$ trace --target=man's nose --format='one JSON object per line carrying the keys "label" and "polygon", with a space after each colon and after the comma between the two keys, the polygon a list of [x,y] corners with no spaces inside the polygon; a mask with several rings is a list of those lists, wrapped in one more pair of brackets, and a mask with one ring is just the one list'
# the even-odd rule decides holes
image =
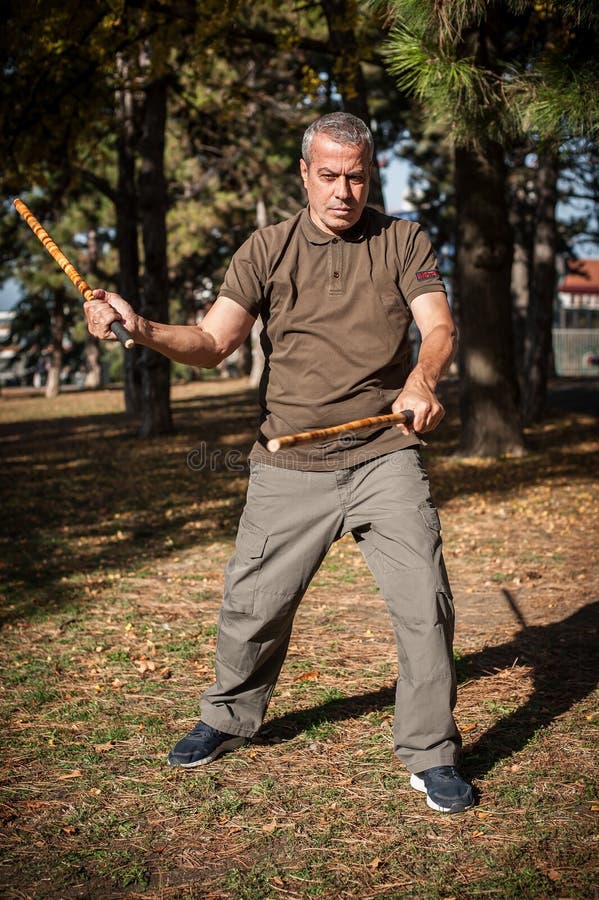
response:
{"label": "man's nose", "polygon": [[346,178],[341,176],[336,179],[335,188],[335,193],[336,197],[343,200],[347,200],[351,195],[349,181],[350,180]]}

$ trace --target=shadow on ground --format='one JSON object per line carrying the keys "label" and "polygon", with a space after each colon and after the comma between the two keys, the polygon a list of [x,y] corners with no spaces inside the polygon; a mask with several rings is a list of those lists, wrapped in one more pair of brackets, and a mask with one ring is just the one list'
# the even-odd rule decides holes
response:
{"label": "shadow on ground", "polygon": [[[483,678],[510,667],[517,661],[532,668],[533,691],[527,702],[500,720],[471,745],[462,763],[463,773],[470,778],[480,778],[490,771],[496,763],[523,749],[538,730],[544,728],[589,694],[596,686],[599,673],[599,659],[597,633],[599,605],[598,601],[589,604],[565,619],[548,625],[526,627],[512,640],[468,655],[460,660],[459,671],[460,681]],[[394,688],[386,687],[380,690],[331,701],[315,707],[268,720],[256,739],[266,743],[290,740],[314,725],[354,719],[365,714],[392,706],[394,702]]]}
{"label": "shadow on ground", "polygon": [[[245,458],[255,435],[257,419],[255,391],[234,389],[228,394],[173,400],[177,432],[174,436],[141,441],[132,434],[132,422],[122,414],[88,415],[58,419],[35,419],[0,425],[0,552],[4,560],[3,579],[9,590],[3,614],[6,619],[20,618],[80,598],[69,580],[74,573],[95,575],[143,566],[150,560],[204,545],[217,539],[232,540],[245,495]],[[448,412],[446,424],[431,438],[426,457],[437,502],[440,506],[458,494],[462,497],[485,491],[492,496],[516,492],[524,486],[599,471],[599,455],[575,447],[591,435],[598,381],[586,383],[555,382],[548,401],[553,418],[528,434],[533,453],[521,459],[488,461],[483,468],[452,460],[448,478],[445,469],[458,442],[457,385],[448,381],[442,388]],[[202,447],[207,459],[202,467],[189,466],[189,453]],[[237,453],[234,466],[230,466],[231,452]],[[585,414],[577,419],[570,407]],[[81,403],[84,410],[87,394],[81,394]]]}

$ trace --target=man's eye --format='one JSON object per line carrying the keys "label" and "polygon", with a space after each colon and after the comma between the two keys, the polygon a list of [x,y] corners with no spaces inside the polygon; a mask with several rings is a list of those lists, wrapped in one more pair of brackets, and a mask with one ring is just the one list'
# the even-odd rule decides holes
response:
{"label": "man's eye", "polygon": [[354,184],[363,184],[365,179],[361,176],[351,176],[350,181]]}

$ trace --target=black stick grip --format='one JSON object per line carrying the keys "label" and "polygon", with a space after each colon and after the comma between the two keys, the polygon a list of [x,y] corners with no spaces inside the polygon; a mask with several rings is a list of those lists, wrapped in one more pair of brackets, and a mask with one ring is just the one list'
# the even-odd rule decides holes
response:
{"label": "black stick grip", "polygon": [[125,327],[119,321],[115,321],[110,324],[110,329],[126,350],[127,349],[131,349],[134,345],[134,341],[132,337]]}

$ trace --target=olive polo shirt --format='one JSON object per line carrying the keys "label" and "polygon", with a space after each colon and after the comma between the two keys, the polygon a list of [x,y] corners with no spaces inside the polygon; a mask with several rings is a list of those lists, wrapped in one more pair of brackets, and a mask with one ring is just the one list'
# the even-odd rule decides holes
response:
{"label": "olive polo shirt", "polygon": [[396,426],[375,429],[312,445],[300,445],[270,454],[264,446],[270,438],[389,412],[412,367],[408,331],[412,318],[409,304],[422,293],[445,290],[430,242],[417,223],[393,218],[366,206],[359,223],[338,237],[323,232],[311,221],[307,207],[287,221],[258,230],[236,252],[227,271],[220,294],[240,304],[249,314],[263,318],[262,344],[266,363],[259,391],[261,413],[260,434],[249,456],[252,460],[289,468],[318,471],[349,467],[382,454],[420,443],[415,435],[404,436]]}

